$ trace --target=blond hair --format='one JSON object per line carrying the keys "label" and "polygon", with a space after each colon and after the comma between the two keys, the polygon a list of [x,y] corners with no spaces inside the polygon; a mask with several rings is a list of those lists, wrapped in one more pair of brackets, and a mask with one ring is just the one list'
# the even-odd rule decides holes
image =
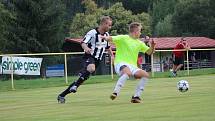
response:
{"label": "blond hair", "polygon": [[108,16],[102,16],[100,19],[100,24],[102,24],[108,21],[108,20],[112,21],[112,18]]}
{"label": "blond hair", "polygon": [[133,32],[137,30],[136,29],[140,28],[141,30],[142,26],[141,23],[136,22],[132,22],[129,26],[129,32]]}

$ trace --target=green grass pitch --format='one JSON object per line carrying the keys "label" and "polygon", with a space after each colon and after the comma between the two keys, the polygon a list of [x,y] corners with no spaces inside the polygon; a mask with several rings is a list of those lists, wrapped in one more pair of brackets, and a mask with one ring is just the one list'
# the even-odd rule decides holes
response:
{"label": "green grass pitch", "polygon": [[[139,104],[131,104],[130,99],[134,92],[135,87],[137,83],[137,80],[128,80],[123,88],[119,97],[113,101],[109,99],[109,97],[116,82],[99,83],[82,85],[76,94],[71,94],[66,97],[67,101],[65,104],[58,104],[56,98],[58,93],[62,91],[67,86],[43,88],[21,89],[14,91],[6,91],[0,92],[0,121],[215,121],[215,74],[210,75],[170,78],[154,78],[149,80],[142,95],[143,103]],[[182,79],[188,80],[190,87],[190,91],[183,93],[179,92],[176,88],[176,83]],[[108,80],[108,78],[104,78],[100,80],[103,81]]]}

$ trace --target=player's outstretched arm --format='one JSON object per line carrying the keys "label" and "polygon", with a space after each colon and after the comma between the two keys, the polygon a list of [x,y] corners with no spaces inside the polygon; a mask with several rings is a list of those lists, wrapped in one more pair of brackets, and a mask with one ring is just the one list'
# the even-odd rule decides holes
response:
{"label": "player's outstretched arm", "polygon": [[114,62],[114,55],[111,47],[107,50],[108,52],[111,57],[112,62]]}
{"label": "player's outstretched arm", "polygon": [[99,37],[102,39],[103,39],[109,42],[112,42],[112,37],[110,36],[104,36],[100,35]]}
{"label": "player's outstretched arm", "polygon": [[186,42],[184,46],[185,49],[187,50],[191,49],[190,45]]}
{"label": "player's outstretched arm", "polygon": [[107,50],[111,57],[114,57],[114,55],[111,47]]}
{"label": "player's outstretched arm", "polygon": [[155,48],[156,44],[154,41],[155,40],[152,40],[150,46],[150,48],[145,52],[149,55],[150,55],[155,52]]}

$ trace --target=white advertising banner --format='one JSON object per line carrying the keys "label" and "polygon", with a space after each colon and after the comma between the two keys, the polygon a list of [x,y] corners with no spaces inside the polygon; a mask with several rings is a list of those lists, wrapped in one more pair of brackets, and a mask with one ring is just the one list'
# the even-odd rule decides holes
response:
{"label": "white advertising banner", "polygon": [[21,57],[12,57],[12,60],[11,57],[7,56],[3,56],[2,58],[2,62],[0,64],[0,69],[1,67],[0,72],[2,74],[11,74],[12,66],[13,64],[13,73],[19,75],[40,75],[40,70],[42,62],[42,58],[37,58]]}

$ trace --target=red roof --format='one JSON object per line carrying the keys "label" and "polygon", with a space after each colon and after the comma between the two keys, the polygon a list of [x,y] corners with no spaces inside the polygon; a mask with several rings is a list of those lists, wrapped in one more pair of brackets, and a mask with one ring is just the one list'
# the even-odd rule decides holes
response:
{"label": "red roof", "polygon": [[[186,37],[183,39],[186,39],[191,48],[214,48],[215,46],[215,40],[213,39],[208,38],[204,37]],[[156,49],[173,49],[176,45],[181,39],[181,37],[162,37],[158,38],[153,38],[156,43]]]}
{"label": "red roof", "polygon": [[83,40],[80,38],[66,38],[65,41],[73,42],[75,43],[79,43]]}
{"label": "red roof", "polygon": [[[195,49],[193,48],[215,48],[215,40],[213,39],[208,38],[204,37],[187,37],[183,38],[186,39],[188,43],[191,47],[191,48]],[[161,37],[159,38],[150,38],[153,39],[156,43],[156,49],[173,49],[176,45],[181,39],[181,37]],[[82,39],[78,38],[80,39],[67,39],[64,41],[69,41],[77,43],[80,43]]]}

